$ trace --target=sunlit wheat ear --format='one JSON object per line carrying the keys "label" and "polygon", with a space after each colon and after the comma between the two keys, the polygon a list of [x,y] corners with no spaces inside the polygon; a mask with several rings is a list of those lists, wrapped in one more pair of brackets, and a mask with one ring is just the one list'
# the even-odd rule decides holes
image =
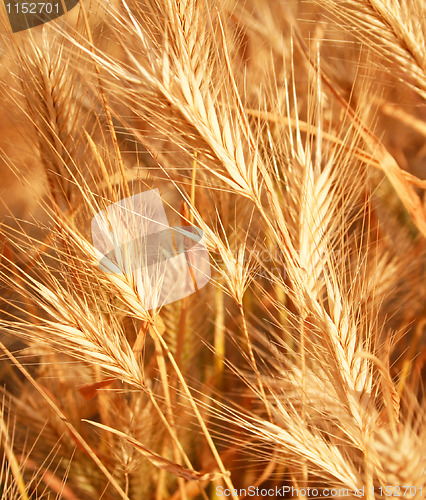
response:
{"label": "sunlit wheat ear", "polygon": [[[223,63],[214,57],[214,40],[210,31],[205,25],[205,19],[213,14],[197,6],[195,2],[188,2],[187,8],[181,12],[175,3],[165,5],[166,25],[162,24],[157,27],[164,32],[165,44],[159,47],[155,40],[155,32],[151,30],[154,23],[158,23],[159,18],[146,16],[142,21],[135,18],[125,2],[123,2],[125,15],[116,15],[115,21],[122,31],[132,37],[151,54],[159,53],[157,58],[149,57],[146,61],[136,59],[132,53],[128,51],[123,38],[119,40],[131,60],[134,72],[122,74],[122,68],[114,61],[101,55],[93,55],[98,63],[131,82],[129,98],[144,107],[140,109],[135,107],[134,112],[139,113],[150,110],[148,100],[145,104],[134,100],[132,93],[133,84],[138,83],[144,86],[148,84],[158,93],[158,97],[153,104],[156,108],[163,98],[174,108],[179,111],[187,122],[196,127],[200,136],[206,143],[221,165],[221,170],[209,166],[210,171],[229,186],[249,198],[259,191],[257,176],[257,154],[251,159],[246,157],[243,146],[249,138],[237,114],[228,112],[225,107],[221,106],[217,95],[221,85],[218,79],[216,88],[201,72]],[[204,41],[198,50],[194,50],[194,31],[188,29],[189,25],[197,27],[196,39]],[[168,44],[167,38],[176,38],[176,43]],[[225,93],[222,100],[228,99]],[[194,26],[194,18],[198,21]],[[166,30],[172,30],[169,35]]]}
{"label": "sunlit wheat ear", "polygon": [[[155,34],[149,26],[154,22],[158,22],[159,18],[146,19],[147,26],[142,28],[127,8],[128,20],[118,21],[124,24],[123,29],[128,30],[137,25],[138,42],[152,54],[158,53],[158,57],[150,57],[143,66],[129,51],[128,55],[136,71],[134,75],[127,75],[132,79],[139,79],[140,83],[152,85],[191,125],[195,126],[198,132],[222,166],[222,171],[210,167],[211,172],[235,190],[248,197],[258,192],[257,167],[256,158],[248,159],[244,151],[244,143],[248,140],[238,117],[228,112],[225,107],[219,107],[217,93],[220,89],[212,86],[202,75],[203,69],[219,64],[214,55],[212,34],[205,26],[206,20],[211,14],[198,7],[195,2],[188,2],[187,6],[181,13],[177,4],[173,3],[165,5],[165,14],[167,21],[166,29],[171,31],[170,35],[165,31],[163,36],[176,38],[176,43],[158,47],[155,42]],[[199,50],[194,50],[194,33],[188,26],[196,27],[197,44],[204,40]],[[163,31],[165,26],[158,26]],[[120,68],[113,66],[115,71]]]}
{"label": "sunlit wheat ear", "polygon": [[[82,267],[79,277],[80,283],[74,283],[75,275],[62,275],[61,280],[56,277],[53,269],[49,269],[41,256],[32,263],[38,266],[37,276],[18,267],[14,262],[8,260],[6,269],[4,260],[0,275],[1,282],[6,284],[22,298],[23,303],[33,302],[35,308],[22,319],[19,314],[26,312],[21,305],[16,308],[19,315],[15,313],[5,316],[0,323],[2,329],[8,329],[30,341],[38,340],[64,350],[81,360],[86,360],[101,367],[107,372],[135,384],[140,388],[145,387],[140,371],[140,367],[135,358],[119,322],[115,317],[115,313],[106,302],[96,303],[97,294],[103,295],[100,283],[89,279],[87,263],[75,259],[70,266],[81,263]],[[59,248],[55,258],[67,260],[69,256],[66,250],[62,254]],[[81,238],[79,243],[86,241]]]}
{"label": "sunlit wheat ear", "polygon": [[[345,272],[344,267],[337,269],[333,254],[339,249],[337,232],[346,215],[351,209],[352,188],[348,185],[341,174],[341,169],[346,168],[348,178],[357,166],[351,165],[351,155],[333,151],[321,140],[322,116],[322,95],[320,82],[317,77],[313,83],[313,89],[309,96],[308,118],[317,123],[318,135],[311,141],[302,139],[300,132],[290,133],[284,144],[288,152],[291,171],[287,174],[285,164],[283,173],[288,179],[289,186],[285,195],[288,203],[288,212],[285,216],[293,227],[291,232],[295,239],[294,245],[299,251],[299,262],[306,271],[306,277],[299,285],[302,291],[296,302],[296,307],[300,307],[302,336],[303,340],[306,317],[311,317],[308,323],[319,321],[325,330],[324,341],[340,366],[340,374],[346,380],[344,385],[356,390],[362,390],[369,384],[365,378],[365,361],[354,361],[354,355],[359,346],[358,336],[359,332],[353,320],[344,296],[340,273]],[[293,82],[292,96],[297,107],[297,93]]]}
{"label": "sunlit wheat ear", "polygon": [[82,127],[88,124],[87,108],[88,100],[83,94],[81,81],[78,73],[71,68],[75,54],[67,54],[63,40],[46,26],[41,35],[25,48],[20,47],[16,48],[16,58],[21,89],[26,106],[24,110],[37,133],[39,144],[40,158],[45,169],[53,197],[62,208],[69,208],[73,198],[78,192],[76,185],[81,179],[82,163],[84,159],[85,147],[82,141]]}
{"label": "sunlit wheat ear", "polygon": [[386,0],[370,0],[342,2],[338,0],[315,0],[321,5],[333,12],[342,23],[345,29],[369,46],[379,57],[385,70],[391,69],[395,70],[402,83],[411,86],[421,97],[426,98],[426,86],[425,82],[426,70],[426,28],[424,3],[419,0],[403,0],[397,4]]}
{"label": "sunlit wheat ear", "polygon": [[217,270],[223,278],[224,288],[227,293],[239,304],[241,304],[244,294],[253,278],[254,274],[253,272],[255,264],[248,259],[246,246],[243,244],[235,250],[230,249],[229,242],[222,240],[202,219],[198,219],[198,223],[203,230],[205,237],[205,241],[209,249],[219,254],[221,263]]}
{"label": "sunlit wheat ear", "polygon": [[424,486],[426,479],[426,473],[424,465],[426,458],[424,448],[421,444],[424,439],[424,408],[420,408],[420,414],[414,418],[418,421],[413,428],[413,422],[406,422],[397,435],[392,434],[384,430],[380,430],[375,437],[373,448],[373,454],[375,457],[375,472],[381,484],[390,484],[394,493],[403,485],[418,485],[414,488],[403,491],[405,498],[421,498],[417,491]]}

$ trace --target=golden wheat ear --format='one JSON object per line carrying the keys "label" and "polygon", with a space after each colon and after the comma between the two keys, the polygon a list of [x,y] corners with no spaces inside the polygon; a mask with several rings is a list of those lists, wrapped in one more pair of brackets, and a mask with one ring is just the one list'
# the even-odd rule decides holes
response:
{"label": "golden wheat ear", "polygon": [[424,3],[420,0],[403,0],[397,4],[386,0],[368,0],[343,2],[339,0],[320,0],[316,2],[332,13],[339,21],[341,26],[368,46],[378,57],[379,63],[384,70],[395,72],[402,83],[412,88],[424,99],[426,98],[426,28]]}
{"label": "golden wheat ear", "polygon": [[83,89],[82,77],[77,65],[78,53],[66,47],[65,39],[54,32],[46,25],[39,36],[32,37],[32,42],[25,47],[17,44],[13,48],[17,71],[17,76],[20,86],[20,91],[15,100],[17,106],[21,107],[27,118],[28,124],[32,124],[38,139],[39,156],[47,176],[52,196],[63,210],[69,210],[79,190],[77,184],[82,182],[85,175],[86,149],[87,148],[83,133],[83,128],[90,128],[91,116],[87,109],[89,95]]}

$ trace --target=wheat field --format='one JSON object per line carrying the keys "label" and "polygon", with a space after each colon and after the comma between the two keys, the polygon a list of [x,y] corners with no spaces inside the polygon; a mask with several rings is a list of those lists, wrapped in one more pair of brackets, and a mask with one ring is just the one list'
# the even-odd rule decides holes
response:
{"label": "wheat field", "polygon": [[[422,498],[426,496],[426,442],[424,381],[426,354],[426,6],[422,0],[84,0],[59,19],[13,34],[2,5],[0,55],[0,351],[1,355],[0,486],[1,499],[144,500],[279,498]],[[210,282],[193,293],[165,304],[146,300],[160,295],[167,277],[152,278],[135,260],[145,258],[114,242],[112,253],[120,272],[109,272],[101,265],[93,234],[93,217],[124,200],[157,188],[170,226],[199,227],[210,261]]]}

